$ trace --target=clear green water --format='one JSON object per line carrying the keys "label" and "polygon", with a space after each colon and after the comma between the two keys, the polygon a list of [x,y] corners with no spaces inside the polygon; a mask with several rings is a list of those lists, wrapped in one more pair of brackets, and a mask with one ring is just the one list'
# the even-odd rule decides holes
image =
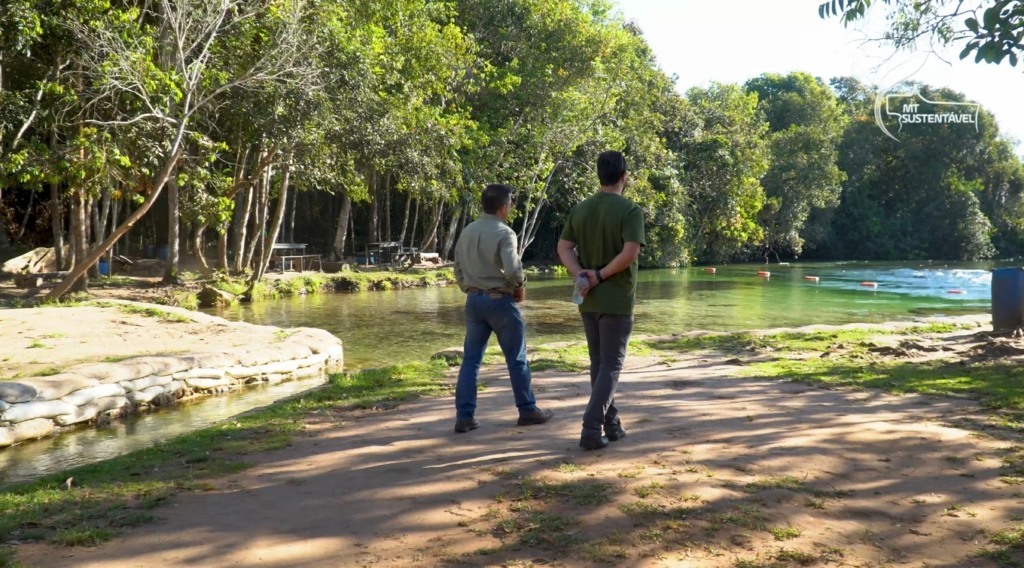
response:
{"label": "clear green water", "polygon": [[[713,276],[700,268],[642,272],[638,289],[636,333],[661,334],[700,329],[724,331],[826,323],[874,322],[911,319],[925,315],[980,313],[990,310],[990,264],[962,265],[837,263],[833,264],[755,265],[721,266]],[[344,340],[347,368],[351,369],[423,360],[439,349],[463,343],[462,295],[456,287],[298,297],[215,311],[226,318],[285,327],[308,326],[325,328]],[[84,428],[58,437],[0,450],[0,484],[25,480],[126,453],[208,425],[320,384],[318,378],[237,392],[136,417],[101,428]],[[569,302],[572,280],[533,278],[528,286],[528,300],[524,305],[530,343],[583,339],[576,307]],[[862,288],[861,281],[876,281],[878,288]],[[820,277],[816,284],[803,279],[806,274]],[[757,277],[760,270],[770,270],[770,278]],[[955,289],[964,294],[948,294]]]}
{"label": "clear green water", "polygon": [[[701,329],[723,331],[807,325],[902,320],[928,315],[978,313],[990,309],[990,263],[947,265],[943,264],[816,263],[784,265],[749,264],[716,267],[716,274],[709,274],[702,267],[641,272],[637,293],[636,332],[642,334],[663,334]],[[426,358],[438,350],[463,343],[463,294],[455,287],[295,297],[212,312],[227,318],[284,327],[307,326],[325,328],[344,340],[347,369],[397,364]],[[529,284],[527,302],[522,306],[528,326],[528,341],[536,344],[582,338],[576,307],[569,302],[572,280],[533,278]],[[863,281],[877,282],[877,289],[860,286]],[[769,278],[756,276],[763,269],[772,272]],[[805,280],[803,276],[819,276],[818,283]]]}

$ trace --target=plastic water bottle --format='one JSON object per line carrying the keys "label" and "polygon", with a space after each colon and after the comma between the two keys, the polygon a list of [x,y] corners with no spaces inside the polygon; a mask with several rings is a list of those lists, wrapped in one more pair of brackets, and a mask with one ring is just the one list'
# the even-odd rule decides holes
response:
{"label": "plastic water bottle", "polygon": [[575,280],[573,292],[571,300],[573,303],[578,305],[583,303],[584,299],[583,291],[588,287],[589,282],[587,276],[581,272]]}

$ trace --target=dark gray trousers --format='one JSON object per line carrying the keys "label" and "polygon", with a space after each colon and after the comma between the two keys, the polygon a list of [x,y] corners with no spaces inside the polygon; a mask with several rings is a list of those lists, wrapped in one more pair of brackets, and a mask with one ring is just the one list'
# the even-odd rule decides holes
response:
{"label": "dark gray trousers", "polygon": [[600,436],[603,424],[616,424],[618,411],[614,404],[614,398],[620,373],[623,366],[634,321],[634,316],[581,312],[587,341],[590,361],[591,396],[583,418],[583,426],[582,435],[587,436]]}

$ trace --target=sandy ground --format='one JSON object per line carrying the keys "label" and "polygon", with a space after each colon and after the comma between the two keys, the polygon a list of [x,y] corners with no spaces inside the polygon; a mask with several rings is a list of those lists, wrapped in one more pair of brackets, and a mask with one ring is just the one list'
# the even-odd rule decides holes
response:
{"label": "sandy ground", "polygon": [[278,328],[245,324],[238,325],[200,313],[164,306],[151,306],[156,309],[193,318],[191,322],[168,321],[161,318],[126,312],[114,307],[41,308],[0,309],[0,378],[28,377],[48,370],[65,368],[78,363],[90,363],[142,355],[221,352],[231,347],[270,344],[280,340],[275,336]]}
{"label": "sandy ground", "polygon": [[[1004,482],[1001,461],[1014,443],[977,424],[980,411],[971,401],[925,396],[891,396],[874,392],[819,389],[800,384],[735,377],[745,368],[715,357],[692,354],[669,363],[633,357],[621,379],[618,403],[629,436],[602,451],[584,452],[575,445],[590,386],[584,376],[554,372],[535,373],[534,386],[542,405],[557,412],[550,424],[519,428],[504,373],[488,369],[477,413],[483,427],[467,434],[453,434],[452,398],[421,399],[387,411],[343,412],[309,421],[306,433],[285,449],[253,457],[254,467],[239,475],[216,480],[213,491],[181,495],[155,512],[161,521],[127,533],[100,547],[68,549],[35,544],[17,546],[18,559],[30,566],[119,567],[184,566],[390,566],[590,566],[603,559],[610,566],[734,567],[739,561],[764,562],[747,566],[798,566],[798,562],[769,563],[789,551],[801,551],[830,566],[993,567],[997,562],[978,556],[996,532],[1014,527],[1024,513],[1019,487]],[[540,534],[508,547],[533,529],[520,523],[527,511],[561,515],[579,523],[565,534],[583,544],[571,549],[552,543],[553,535]],[[523,493],[524,482],[605,488],[608,500],[585,505]],[[779,541],[767,528],[789,530]]]}

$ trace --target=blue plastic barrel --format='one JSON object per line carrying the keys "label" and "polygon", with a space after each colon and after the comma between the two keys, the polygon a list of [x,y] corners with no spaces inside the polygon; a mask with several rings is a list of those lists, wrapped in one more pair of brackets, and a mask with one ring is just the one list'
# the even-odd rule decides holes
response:
{"label": "blue plastic barrel", "polygon": [[156,245],[155,250],[155,257],[165,262],[167,262],[169,258],[169,245],[164,244],[160,245]]}
{"label": "blue plastic barrel", "polygon": [[110,274],[109,264],[106,258],[101,258],[98,262],[98,270],[101,276],[109,276]]}
{"label": "blue plastic barrel", "polygon": [[992,294],[992,314],[994,331],[1004,331],[1024,327],[1024,267],[993,269],[992,274],[991,286]]}

